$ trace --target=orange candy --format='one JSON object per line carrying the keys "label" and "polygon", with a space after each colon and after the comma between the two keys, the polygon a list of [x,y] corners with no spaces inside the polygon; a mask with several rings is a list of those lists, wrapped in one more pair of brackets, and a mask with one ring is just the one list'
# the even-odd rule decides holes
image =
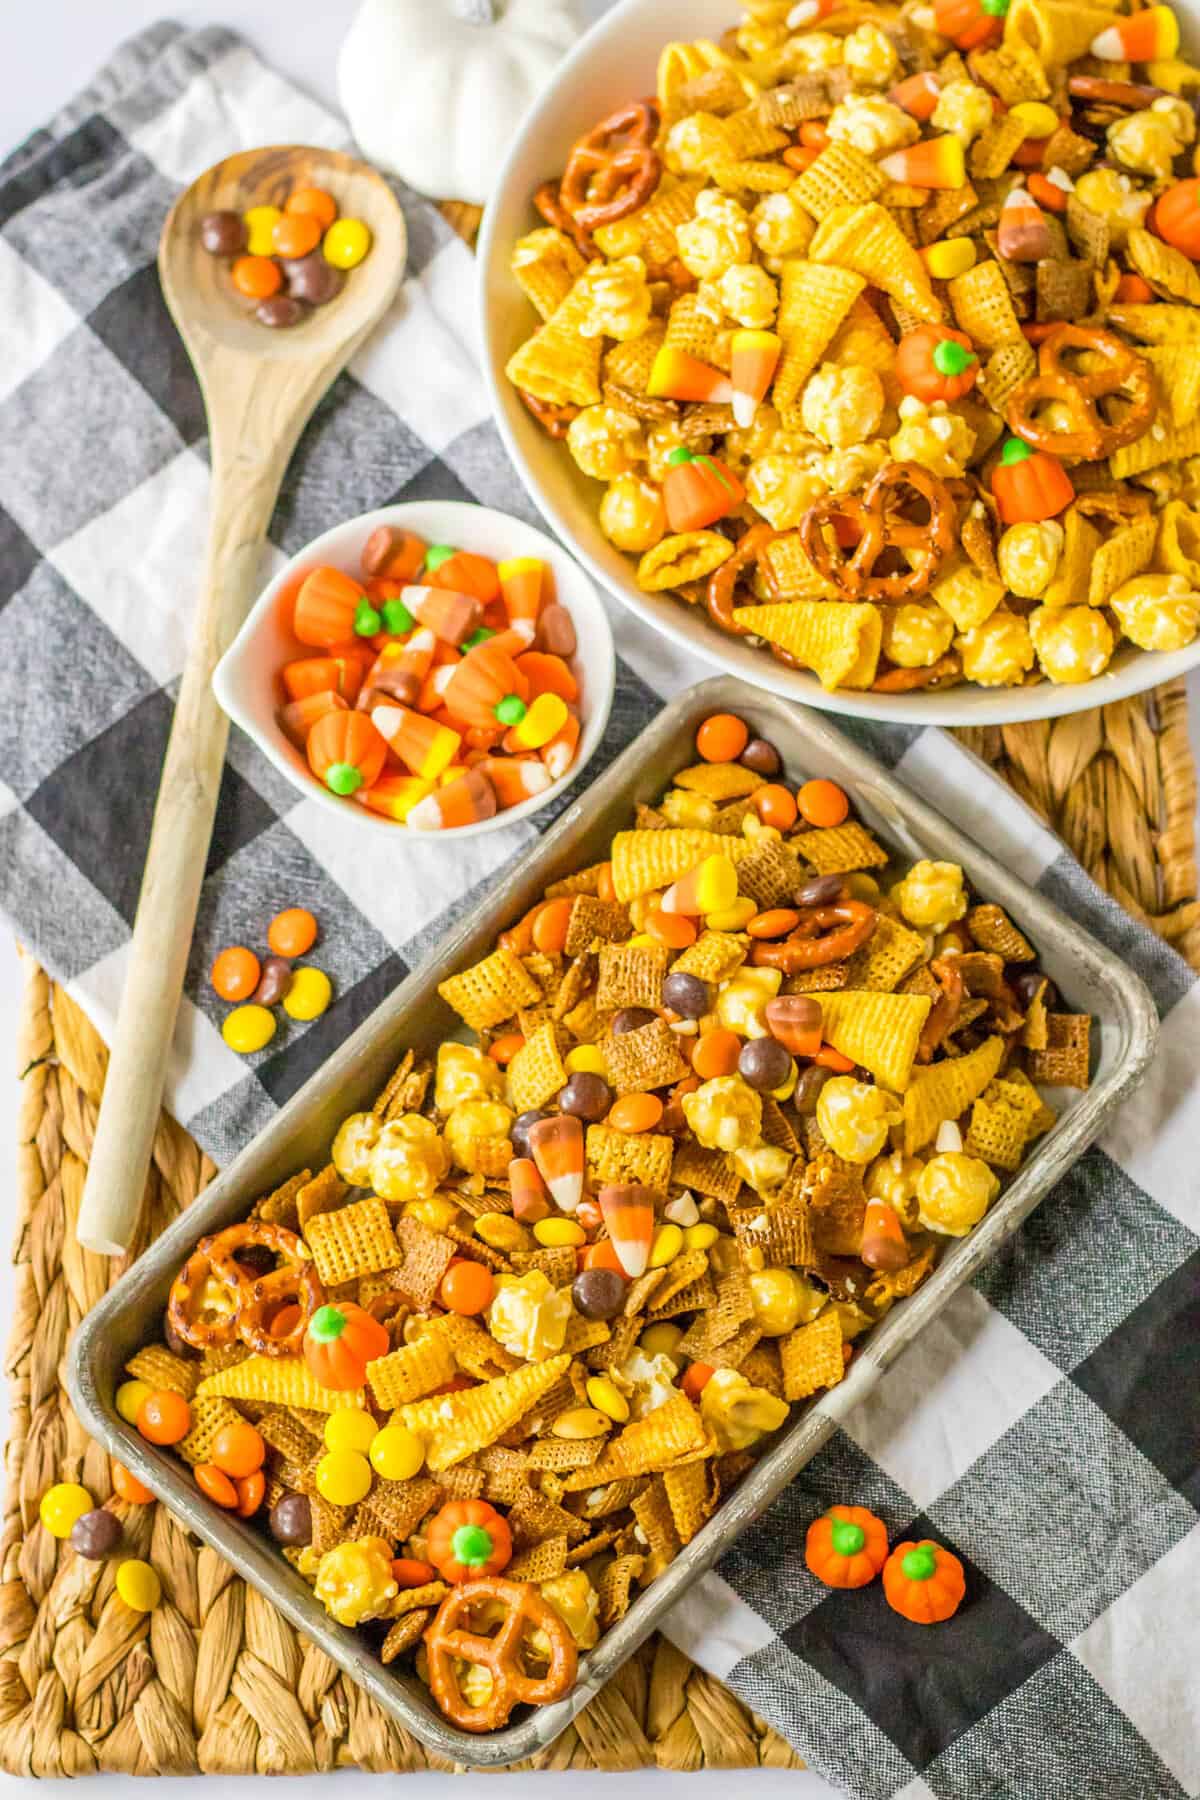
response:
{"label": "orange candy", "polygon": [[223,1427],[214,1437],[210,1451],[211,1463],[224,1475],[235,1478],[248,1476],[261,1467],[265,1458],[265,1442],[253,1425],[244,1422]]}
{"label": "orange candy", "polygon": [[785,936],[797,926],[800,920],[799,912],[789,908],[777,908],[767,910],[756,915],[749,920],[745,928],[748,935],[755,939],[768,940]]}
{"label": "orange candy", "polygon": [[681,1390],[692,1400],[698,1399],[704,1388],[715,1372],[714,1366],[701,1362],[694,1362],[687,1369],[680,1382]]}
{"label": "orange candy", "polygon": [[767,826],[786,832],[795,824],[798,812],[797,803],[790,790],[780,784],[769,783],[757,789],[752,798],[752,803],[759,819]]}
{"label": "orange candy", "polygon": [[828,828],[838,826],[848,817],[849,801],[847,796],[837,784],[827,779],[817,778],[804,783],[798,791],[796,796],[800,813],[810,825],[820,828]]}
{"label": "orange candy", "polygon": [[611,902],[617,899],[611,861],[605,861],[596,867],[597,898],[606,901]]}
{"label": "orange candy", "polygon": [[632,1093],[619,1098],[610,1110],[606,1123],[613,1129],[632,1134],[653,1130],[660,1121],[663,1113],[663,1103],[657,1095],[645,1093]]}
{"label": "orange candy", "polygon": [[464,1316],[474,1316],[482,1313],[492,1300],[494,1289],[494,1281],[490,1269],[484,1264],[464,1259],[452,1264],[444,1276],[439,1289],[439,1298],[447,1309]]}
{"label": "orange candy", "polygon": [[806,146],[824,150],[830,140],[825,121],[817,119],[803,121],[799,128],[798,135],[800,143]]}
{"label": "orange candy", "polygon": [[231,278],[235,287],[246,298],[259,300],[271,297],[281,289],[283,281],[282,271],[270,257],[244,255],[237,258],[232,265]]}
{"label": "orange candy", "polygon": [[314,217],[323,231],[336,220],[338,213],[337,203],[329,191],[316,187],[306,186],[295,189],[286,202],[284,208],[286,215],[306,215]]}
{"label": "orange candy", "polygon": [[697,1039],[692,1055],[692,1068],[703,1081],[730,1074],[736,1070],[741,1049],[741,1040],[736,1033],[722,1028],[703,1034]]}
{"label": "orange candy", "polygon": [[437,1570],[430,1564],[417,1558],[394,1558],[391,1564],[392,1575],[401,1588],[409,1588],[420,1587],[438,1579]]}
{"label": "orange candy", "polygon": [[118,1497],[131,1504],[143,1505],[152,1502],[155,1497],[152,1491],[122,1465],[114,1461],[112,1465],[112,1481],[114,1490]]}
{"label": "orange candy", "polygon": [[489,1058],[502,1067],[507,1066],[527,1041],[521,1032],[509,1032],[497,1037],[488,1048]]}
{"label": "orange candy", "polygon": [[693,920],[685,915],[665,913],[659,909],[654,909],[646,915],[645,930],[660,942],[673,949],[685,949],[696,941],[697,927]]}
{"label": "orange candy", "polygon": [[1126,273],[1120,277],[1114,293],[1115,301],[1124,304],[1147,304],[1153,302],[1155,298],[1154,291],[1142,276],[1132,273]]}
{"label": "orange candy", "polygon": [[317,939],[318,927],[316,917],[305,908],[295,907],[286,909],[275,915],[268,926],[267,937],[268,944],[273,953],[290,958],[303,956],[311,949]]}
{"label": "orange candy", "polygon": [[853,1059],[848,1058],[829,1044],[823,1044],[814,1057],[813,1062],[841,1074],[849,1074],[855,1066]]}
{"label": "orange candy", "polygon": [[284,258],[298,259],[308,255],[320,243],[322,232],[321,222],[310,213],[287,213],[276,221],[272,229],[272,243],[275,253]]}
{"label": "orange candy", "polygon": [[186,1437],[191,1427],[191,1409],[183,1395],[167,1390],[151,1392],[143,1401],[136,1418],[136,1427],[140,1434],[150,1442],[163,1446],[176,1444]]}
{"label": "orange candy", "polygon": [[697,731],[696,748],[702,760],[714,763],[735,761],[742,753],[749,740],[749,731],[744,722],[732,714],[718,713],[705,719]]}
{"label": "orange candy", "polygon": [[257,1512],[265,1496],[265,1474],[260,1468],[247,1476],[237,1479],[234,1483],[237,1500],[237,1512],[240,1517],[249,1518]]}
{"label": "orange candy", "polygon": [[532,925],[532,941],[535,948],[548,955],[554,955],[562,952],[565,945],[574,902],[573,897],[563,896],[544,903]]}
{"label": "orange candy", "polygon": [[195,1465],[193,1472],[197,1485],[205,1496],[224,1509],[234,1511],[239,1507],[239,1495],[232,1479],[213,1463]]}
{"label": "orange candy", "polygon": [[233,946],[222,950],[215,959],[210,974],[211,984],[221,998],[231,1001],[242,1001],[248,999],[258,985],[261,971],[258,957],[244,946]]}

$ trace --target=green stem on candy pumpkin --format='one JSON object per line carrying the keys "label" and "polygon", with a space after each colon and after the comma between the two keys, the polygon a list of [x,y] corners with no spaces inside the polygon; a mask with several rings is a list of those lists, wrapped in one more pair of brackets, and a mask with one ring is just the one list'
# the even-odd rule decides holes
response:
{"label": "green stem on candy pumpkin", "polygon": [[837,1554],[848,1557],[858,1554],[864,1547],[866,1540],[865,1533],[861,1527],[852,1521],[834,1519],[831,1523],[830,1541],[833,1549]]}
{"label": "green stem on candy pumpkin", "polygon": [[358,604],[354,618],[354,631],[357,636],[374,636],[383,628],[383,620],[379,611],[370,604],[369,600],[363,598]]}
{"label": "green stem on candy pumpkin", "polygon": [[953,339],[943,339],[934,347],[931,360],[936,371],[941,375],[950,377],[961,375],[970,365],[978,360],[975,354]]}
{"label": "green stem on candy pumpkin", "polygon": [[493,1555],[494,1545],[491,1534],[482,1526],[466,1524],[455,1529],[451,1542],[452,1553],[456,1561],[467,1567],[482,1567]]}
{"label": "green stem on candy pumpkin", "polygon": [[456,553],[455,547],[443,544],[431,545],[426,553],[423,568],[425,573],[435,572],[439,567]]}
{"label": "green stem on candy pumpkin", "polygon": [[362,784],[363,779],[361,771],[352,764],[345,762],[335,762],[329,766],[324,777],[326,786],[334,793],[344,797],[352,796]]}
{"label": "green stem on candy pumpkin", "polygon": [[919,1545],[906,1553],[901,1562],[901,1567],[904,1574],[910,1581],[924,1581],[932,1578],[936,1571],[936,1558],[932,1547]]}
{"label": "green stem on candy pumpkin", "polygon": [[347,1319],[342,1309],[327,1303],[316,1310],[308,1324],[308,1335],[316,1342],[324,1344],[336,1342],[346,1329]]}
{"label": "green stem on candy pumpkin", "polygon": [[712,458],[706,454],[693,452],[685,446],[678,446],[666,459],[669,466],[679,466],[689,463],[697,463],[706,467],[709,471],[728,492],[733,493],[733,486]]}

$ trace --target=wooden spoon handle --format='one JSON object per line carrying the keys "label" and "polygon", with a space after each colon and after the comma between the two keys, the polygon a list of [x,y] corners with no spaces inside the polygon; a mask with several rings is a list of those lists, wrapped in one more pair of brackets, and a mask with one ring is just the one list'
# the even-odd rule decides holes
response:
{"label": "wooden spoon handle", "polygon": [[79,1241],[89,1249],[113,1256],[126,1250],[137,1226],[215,815],[228,733],[228,720],[213,697],[211,673],[243,621],[257,587],[262,544],[295,435],[294,429],[263,460],[221,464],[216,447],[211,522],[204,578],[162,772],[132,938],[131,952],[77,1230]]}

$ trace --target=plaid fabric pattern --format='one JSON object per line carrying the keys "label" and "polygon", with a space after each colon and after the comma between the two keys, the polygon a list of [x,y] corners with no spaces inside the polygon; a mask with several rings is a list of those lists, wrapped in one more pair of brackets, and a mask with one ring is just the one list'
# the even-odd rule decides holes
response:
{"label": "plaid fabric pattern", "polygon": [[[976,1283],[960,1293],[784,1496],[672,1617],[671,1636],[788,1736],[815,1769],[862,1800],[1059,1796],[1162,1800],[1200,1793],[1195,1667],[1200,1659],[1200,1381],[1200,1192],[1192,1143],[1200,1102],[1188,1103],[1200,1018],[1200,989],[1174,955],[1103,896],[1019,802],[940,732],[858,727],[870,749],[1127,957],[1151,985],[1165,1020],[1161,1052],[1143,1093]],[[157,26],[125,48],[83,97],[0,167],[0,900],[19,934],[107,1029],[123,982],[141,866],[202,545],[207,477],[205,427],[195,384],[160,298],[153,258],[163,215],[180,187],[221,155],[265,140],[343,143],[344,127],[275,77],[229,34]],[[537,832],[530,824],[446,851],[413,841],[403,862],[377,860],[283,782],[234,732],[167,1090],[170,1107],[218,1162],[229,1159]],[[351,511],[416,497],[478,499],[534,517],[490,422],[473,352],[469,255],[433,209],[405,193],[411,269],[393,317],[353,361],[299,444],[270,533],[274,564]],[[888,1611],[879,1589],[833,1594],[810,1579],[797,1550],[809,1521],[830,1501],[855,1499],[880,1511],[895,1536],[937,1535],[965,1560],[970,1602],[952,1623],[925,1632]],[[265,918],[287,903],[306,903],[331,926],[318,956],[337,986],[335,1006],[309,1026],[286,1021],[268,1050],[244,1061],[225,1048],[206,971],[221,944],[260,940]],[[658,694],[624,661],[601,767],[653,715]],[[661,692],[689,672],[662,646],[644,660]]]}

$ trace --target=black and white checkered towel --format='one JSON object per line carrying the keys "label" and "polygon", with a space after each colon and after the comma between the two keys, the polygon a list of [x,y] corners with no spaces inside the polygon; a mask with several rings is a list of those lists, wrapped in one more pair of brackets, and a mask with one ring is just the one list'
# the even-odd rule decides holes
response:
{"label": "black and white checkered towel", "polygon": [[[1105,899],[1012,796],[989,778],[941,732],[870,731],[870,748],[1124,954],[1150,982],[1165,1018],[1161,1052],[1140,1096],[978,1281],[961,1291],[800,1478],[671,1619],[671,1636],[788,1736],[814,1768],[862,1799],[1173,1800],[1200,1794],[1200,1184],[1198,1180],[1200,987],[1182,963]],[[181,186],[222,155],[266,141],[343,142],[344,127],[275,77],[230,35],[162,25],[121,51],[90,91],[0,167],[0,900],[19,934],[107,1031],[114,1015],[203,539],[207,475],[204,424],[195,383],[160,298],[153,257],[163,216]],[[379,1001],[501,865],[534,839],[531,824],[452,849],[413,841],[402,861],[367,849],[294,791],[234,733],[167,1093],[172,1110],[219,1162],[226,1161]],[[490,424],[474,352],[469,255],[431,208],[405,194],[412,269],[394,313],[340,381],[299,444],[271,530],[275,561],[350,512],[416,497],[479,498],[533,516]],[[896,1535],[934,1534],[968,1566],[969,1602],[952,1623],[925,1632],[888,1611],[879,1590],[831,1593],[808,1577],[799,1551],[808,1521],[831,1500],[871,1505]],[[328,924],[321,954],[339,998],[319,1023],[287,1027],[251,1064],[226,1049],[205,972],[221,944],[260,940],[267,916],[299,901]],[[619,694],[602,760],[628,742],[667,693],[703,672],[621,615]]]}

